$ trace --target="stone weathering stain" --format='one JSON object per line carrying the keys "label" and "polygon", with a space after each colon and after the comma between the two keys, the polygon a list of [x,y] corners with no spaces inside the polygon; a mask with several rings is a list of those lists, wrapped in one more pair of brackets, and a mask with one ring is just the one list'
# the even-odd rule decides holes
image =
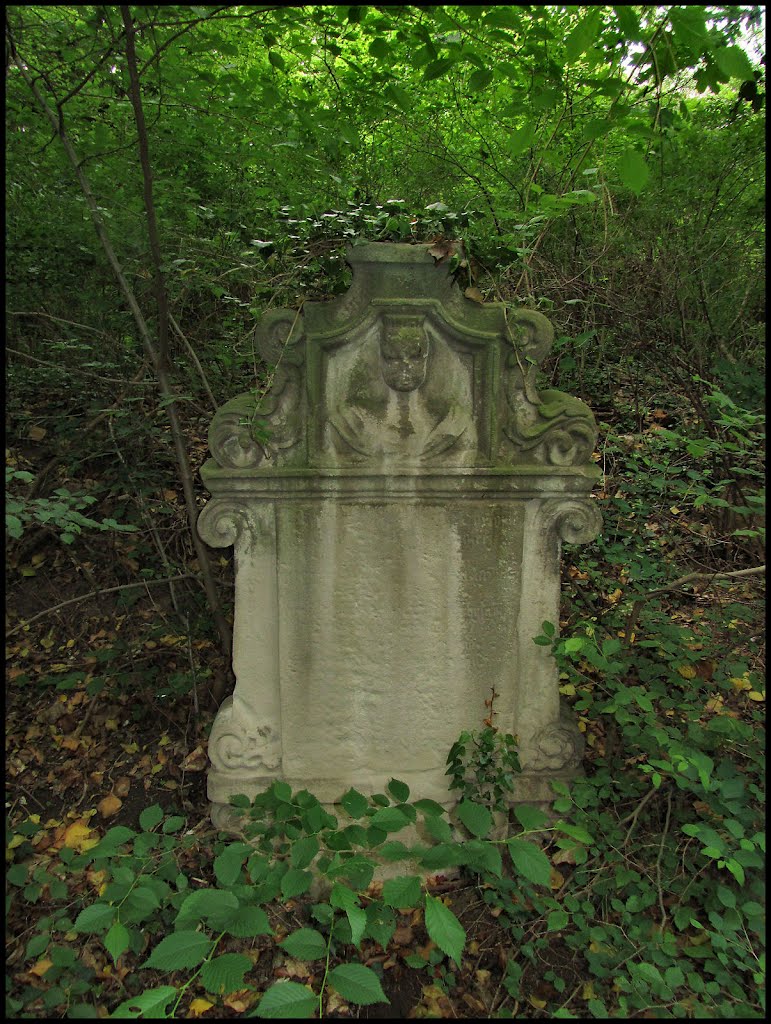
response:
{"label": "stone weathering stain", "polygon": [[471,302],[454,285],[445,260],[437,264],[424,246],[364,242],[348,249],[354,278],[348,293],[329,302],[305,303],[301,315],[285,310],[268,312],[258,327],[259,352],[275,369],[271,387],[256,411],[254,394],[239,395],[217,411],[208,434],[211,457],[201,475],[212,496],[197,524],[201,537],[213,547],[235,546],[234,694],[219,709],[210,737],[208,791],[215,823],[226,824],[231,795],[253,796],[277,778],[309,790],[324,802],[337,801],[349,787],[375,793],[394,775],[411,785],[412,795],[451,804],[445,759],[459,733],[478,724],[491,686],[499,693],[497,727],[517,735],[523,772],[516,780],[515,800],[550,800],[550,779],[568,779],[580,769],[581,737],[560,708],[557,670],[549,651],[532,643],[544,620],[559,622],[560,541],[587,542],[599,531],[600,516],[588,493],[600,474],[590,460],[597,434],[592,414],[581,401],[557,391],[536,392],[533,376],[554,340],[550,321],[536,312]]}

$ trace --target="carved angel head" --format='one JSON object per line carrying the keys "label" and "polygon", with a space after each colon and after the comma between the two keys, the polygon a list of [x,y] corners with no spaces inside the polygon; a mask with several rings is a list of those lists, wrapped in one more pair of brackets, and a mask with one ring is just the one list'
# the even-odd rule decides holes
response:
{"label": "carved angel head", "polygon": [[421,320],[413,318],[383,317],[380,336],[380,366],[383,379],[390,389],[401,392],[413,391],[422,385],[426,377],[429,348],[429,343]]}

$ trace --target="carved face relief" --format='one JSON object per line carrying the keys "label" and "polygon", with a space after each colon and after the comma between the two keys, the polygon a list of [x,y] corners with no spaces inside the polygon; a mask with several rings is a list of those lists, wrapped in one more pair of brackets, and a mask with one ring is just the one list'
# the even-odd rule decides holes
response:
{"label": "carved face relief", "polygon": [[385,322],[381,330],[380,345],[380,366],[383,379],[390,389],[401,392],[413,391],[422,385],[426,377],[429,343],[421,324],[416,322],[400,322],[392,320]]}

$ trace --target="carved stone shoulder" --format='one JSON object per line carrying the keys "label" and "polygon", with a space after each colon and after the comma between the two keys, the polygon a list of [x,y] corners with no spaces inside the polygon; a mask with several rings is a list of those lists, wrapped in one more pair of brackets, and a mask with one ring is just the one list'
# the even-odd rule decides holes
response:
{"label": "carved stone shoulder", "polygon": [[602,517],[596,503],[587,498],[571,497],[549,499],[540,508],[539,519],[543,529],[554,532],[565,543],[588,543],[600,532],[602,525]]}

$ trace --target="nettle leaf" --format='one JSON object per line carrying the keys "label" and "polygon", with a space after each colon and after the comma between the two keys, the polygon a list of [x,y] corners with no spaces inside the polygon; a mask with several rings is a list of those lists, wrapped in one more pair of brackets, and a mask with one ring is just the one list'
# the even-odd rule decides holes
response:
{"label": "nettle leaf", "polygon": [[242,842],[236,842],[229,845],[214,861],[214,870],[219,884],[225,888],[232,886],[239,878],[242,866],[248,855],[253,852],[252,847]]}
{"label": "nettle leaf", "polygon": [[320,959],[326,956],[327,946],[325,939],[316,929],[302,928],[288,936],[278,944],[294,958],[301,960],[313,960]]}
{"label": "nettle leaf", "polygon": [[196,967],[204,960],[212,946],[212,941],[204,934],[193,931],[179,931],[161,940],[149,958],[139,966],[154,968],[161,970],[170,971]]}
{"label": "nettle leaf", "polygon": [[267,990],[254,1012],[255,1016],[267,1018],[285,1019],[292,1018],[308,1018],[318,1007],[318,998],[309,987],[290,981],[283,980],[276,983]]}
{"label": "nettle leaf", "polygon": [[343,964],[333,969],[330,973],[328,978],[329,982],[343,998],[358,1005],[370,1005],[378,1002],[389,1003],[384,993],[379,978],[371,969],[359,964]]}
{"label": "nettle leaf", "polygon": [[460,967],[462,953],[466,938],[466,933],[455,915],[441,900],[426,893],[425,902],[425,925],[429,936],[445,954],[449,957]]}
{"label": "nettle leaf", "polygon": [[487,808],[472,801],[463,800],[457,807],[457,816],[469,831],[479,838],[484,838],[491,830],[493,823],[492,815]]}
{"label": "nettle leaf", "polygon": [[119,1019],[132,1019],[142,1016],[148,1019],[164,1019],[169,1004],[178,994],[178,990],[172,986],[161,986],[146,991],[121,1003],[110,1016]]}
{"label": "nettle leaf", "polygon": [[625,151],[619,162],[618,169],[619,176],[623,184],[637,195],[641,193],[650,178],[650,172],[643,155],[637,150],[631,147]]}
{"label": "nettle leaf", "polygon": [[244,977],[253,965],[251,960],[243,954],[235,953],[225,953],[204,964],[201,970],[200,977],[207,992],[219,995],[226,995],[243,987]]}
{"label": "nettle leaf", "polygon": [[121,955],[128,950],[130,943],[130,935],[128,930],[121,922],[115,922],[108,931],[103,941],[105,947],[112,958],[114,963],[116,964]]}
{"label": "nettle leaf", "polygon": [[383,885],[383,902],[388,905],[397,909],[416,906],[420,900],[422,888],[420,879],[414,876],[400,876],[395,878],[386,880]]}
{"label": "nettle leaf", "polygon": [[115,907],[104,903],[97,903],[85,908],[80,912],[73,925],[73,930],[77,932],[94,933],[105,931],[112,925],[117,911]]}
{"label": "nettle leaf", "polygon": [[386,788],[397,801],[403,802],[409,799],[410,791],[409,786],[405,783],[395,779],[391,779]]}
{"label": "nettle leaf", "polygon": [[513,838],[508,840],[507,844],[513,865],[517,871],[530,881],[547,887],[550,885],[551,867],[549,860],[545,853],[533,843],[526,840]]}
{"label": "nettle leaf", "polygon": [[721,72],[731,78],[735,78],[744,81],[753,80],[753,66],[744,50],[740,46],[733,45],[719,48],[714,51],[714,58]]}

